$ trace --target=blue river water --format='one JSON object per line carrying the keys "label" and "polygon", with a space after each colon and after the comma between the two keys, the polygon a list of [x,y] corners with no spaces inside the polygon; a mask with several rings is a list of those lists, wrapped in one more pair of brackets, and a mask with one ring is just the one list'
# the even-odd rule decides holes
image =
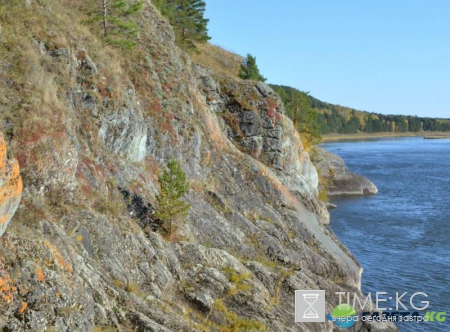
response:
{"label": "blue river water", "polygon": [[[395,138],[389,139],[326,143],[323,148],[342,157],[351,171],[364,175],[377,185],[379,193],[373,196],[338,198],[331,200],[339,207],[331,212],[331,227],[338,237],[351,251],[363,266],[362,289],[363,293],[388,292],[383,298],[391,296],[393,300],[380,303],[380,307],[395,309],[395,296],[408,292],[400,301],[411,311],[410,296],[417,292],[427,293],[428,297],[417,295],[413,302],[416,307],[424,306],[421,301],[429,301],[429,306],[425,311],[447,311],[446,322],[421,323],[411,322],[403,322],[398,324],[400,331],[450,331],[450,144],[450,140],[426,140],[422,138]],[[405,311],[400,305],[400,310]]]}

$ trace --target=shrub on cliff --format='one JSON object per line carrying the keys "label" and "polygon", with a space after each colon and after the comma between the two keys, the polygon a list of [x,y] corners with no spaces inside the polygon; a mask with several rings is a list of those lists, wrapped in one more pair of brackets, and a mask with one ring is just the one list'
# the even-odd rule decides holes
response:
{"label": "shrub on cliff", "polygon": [[247,54],[247,56],[241,65],[240,71],[239,73],[239,77],[243,79],[253,80],[265,82],[266,78],[261,75],[258,68],[256,64],[256,57],[253,56],[249,54]]}
{"label": "shrub on cliff", "polygon": [[191,205],[182,200],[189,187],[188,183],[186,181],[186,177],[178,162],[174,159],[170,159],[167,165],[167,169],[159,176],[159,181],[161,189],[157,197],[158,208],[155,214],[155,217],[160,220],[163,231],[167,236],[172,237],[180,226],[180,219],[186,216]]}

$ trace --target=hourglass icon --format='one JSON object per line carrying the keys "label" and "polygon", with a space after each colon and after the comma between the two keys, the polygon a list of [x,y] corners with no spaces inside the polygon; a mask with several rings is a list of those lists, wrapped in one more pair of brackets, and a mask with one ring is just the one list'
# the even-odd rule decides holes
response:
{"label": "hourglass icon", "polygon": [[311,319],[319,318],[318,312],[315,310],[313,306],[315,302],[317,302],[319,295],[320,294],[302,294],[303,296],[304,301],[308,304],[308,307],[306,311],[304,313],[302,318]]}

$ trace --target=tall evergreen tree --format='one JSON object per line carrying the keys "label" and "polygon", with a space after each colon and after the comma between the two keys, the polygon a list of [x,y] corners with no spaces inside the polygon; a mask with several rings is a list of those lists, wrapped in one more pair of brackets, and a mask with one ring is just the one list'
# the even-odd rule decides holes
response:
{"label": "tall evergreen tree", "polygon": [[181,47],[187,50],[193,50],[197,51],[196,42],[201,43],[207,42],[209,39],[207,26],[209,19],[204,18],[204,14],[206,5],[205,1],[199,0],[155,0],[154,4],[160,11],[163,16],[167,17],[175,32],[177,44]]}
{"label": "tall evergreen tree", "polygon": [[239,74],[239,77],[243,79],[255,80],[264,82],[267,79],[261,75],[258,68],[256,64],[256,57],[252,56],[251,54],[247,54],[247,56],[241,66]]}

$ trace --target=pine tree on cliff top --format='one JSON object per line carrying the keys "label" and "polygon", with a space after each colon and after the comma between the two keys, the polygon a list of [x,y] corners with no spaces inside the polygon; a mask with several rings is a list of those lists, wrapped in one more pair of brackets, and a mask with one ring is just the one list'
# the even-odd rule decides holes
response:
{"label": "pine tree on cliff top", "polygon": [[241,65],[240,71],[239,73],[239,77],[243,79],[262,81],[262,82],[266,81],[266,78],[261,75],[258,68],[256,64],[256,57],[253,56],[249,54],[248,53],[246,58]]}
{"label": "pine tree on cliff top", "polygon": [[205,1],[199,0],[155,0],[154,4],[160,11],[163,16],[167,17],[175,32],[177,44],[184,49],[197,51],[196,42],[203,43],[209,40],[207,25],[209,21],[209,19],[204,18],[204,14],[206,5]]}

